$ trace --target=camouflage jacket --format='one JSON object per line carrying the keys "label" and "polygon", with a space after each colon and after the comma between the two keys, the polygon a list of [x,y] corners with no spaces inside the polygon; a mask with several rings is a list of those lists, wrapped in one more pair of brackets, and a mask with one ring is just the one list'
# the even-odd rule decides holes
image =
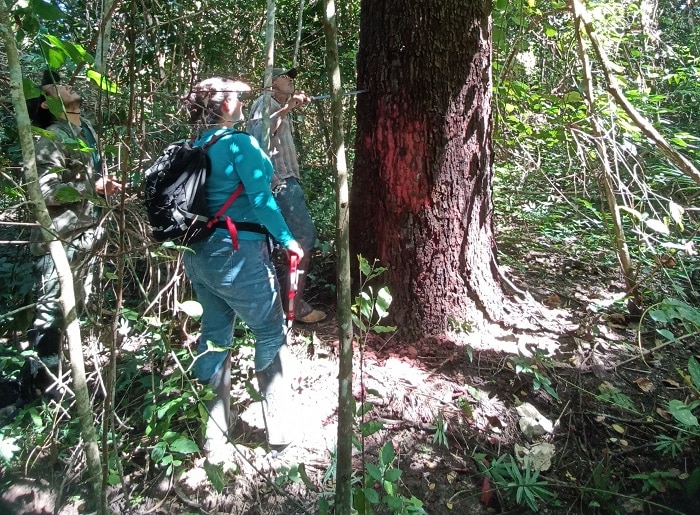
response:
{"label": "camouflage jacket", "polygon": [[[94,181],[96,177],[97,151],[85,152],[78,150],[78,138],[86,144],[96,141],[96,135],[91,125],[85,119],[81,128],[65,120],[57,120],[46,129],[56,135],[55,139],[40,136],[35,142],[36,162],[40,186],[43,197],[53,221],[53,229],[62,241],[69,241],[87,229],[95,226],[97,222],[94,205],[91,201],[95,196]],[[35,230],[32,235],[31,252],[36,255],[46,253],[48,248],[43,244],[39,230]]]}

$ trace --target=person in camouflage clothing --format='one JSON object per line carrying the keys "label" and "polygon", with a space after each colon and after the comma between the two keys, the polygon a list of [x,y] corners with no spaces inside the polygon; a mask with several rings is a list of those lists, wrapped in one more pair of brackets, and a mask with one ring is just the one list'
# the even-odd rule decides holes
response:
{"label": "person in camouflage clothing", "polygon": [[[98,212],[92,200],[98,195],[112,195],[121,189],[121,184],[112,177],[103,177],[97,146],[97,136],[89,122],[81,117],[81,95],[70,86],[59,83],[57,73],[46,73],[41,88],[42,96],[29,102],[29,113],[33,124],[52,133],[55,137],[40,136],[35,142],[37,170],[42,194],[53,223],[51,237],[62,240],[73,273],[76,304],[80,310],[91,290],[94,258],[91,254],[93,247],[103,236],[103,230],[98,224]],[[57,272],[46,242],[41,233],[42,229],[38,228],[32,231],[30,247],[37,276],[36,289],[36,312],[32,326],[28,331],[28,343],[42,362],[30,358],[25,379],[33,393],[46,393],[53,397],[59,396],[54,379],[59,368],[64,321],[60,298],[60,287]],[[51,102],[62,107],[61,116],[55,117],[49,108]],[[78,150],[78,144],[94,149],[90,153]]]}

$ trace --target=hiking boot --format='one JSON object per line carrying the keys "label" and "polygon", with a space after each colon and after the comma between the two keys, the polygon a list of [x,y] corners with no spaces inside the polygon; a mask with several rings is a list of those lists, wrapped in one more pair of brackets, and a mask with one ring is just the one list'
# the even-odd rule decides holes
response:
{"label": "hiking boot", "polygon": [[316,323],[325,320],[327,316],[325,312],[313,308],[310,312],[302,316],[296,317],[295,320],[299,322],[306,323]]}
{"label": "hiking boot", "polygon": [[28,342],[31,349],[36,351],[38,358],[32,357],[27,358],[22,373],[22,393],[31,398],[38,396],[45,396],[58,402],[66,392],[60,379],[60,360],[62,341],[62,331],[56,328],[36,329],[32,328],[27,331]]}

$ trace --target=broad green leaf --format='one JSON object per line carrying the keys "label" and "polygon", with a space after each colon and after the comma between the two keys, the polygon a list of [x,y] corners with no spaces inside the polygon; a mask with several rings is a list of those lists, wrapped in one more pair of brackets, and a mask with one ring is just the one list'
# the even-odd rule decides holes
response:
{"label": "broad green leaf", "polygon": [[86,74],[88,78],[92,80],[104,91],[111,93],[120,93],[119,89],[116,83],[113,82],[108,79],[102,74],[92,69],[88,70]]}
{"label": "broad green leaf", "polygon": [[632,208],[630,208],[626,206],[619,206],[619,211],[624,211],[634,216],[636,219],[641,220],[643,219],[643,215],[638,211]]}
{"label": "broad green leaf", "polygon": [[62,19],[65,15],[61,10],[54,5],[46,2],[42,0],[31,0],[31,7],[32,11],[36,16],[42,20],[57,20]]}
{"label": "broad green leaf", "polygon": [[380,499],[378,493],[372,488],[364,488],[363,490],[366,500],[370,502],[372,504],[378,504]]}
{"label": "broad green leaf", "polygon": [[179,310],[185,313],[189,316],[198,320],[203,314],[203,309],[200,303],[194,300],[188,300],[178,304]]}
{"label": "broad green leaf", "polygon": [[367,328],[360,318],[355,314],[354,313],[350,316],[352,317],[353,324],[357,327],[362,331],[367,331]]}
{"label": "broad green leaf", "polygon": [[654,219],[647,219],[643,221],[650,229],[661,234],[667,235],[671,233],[668,228],[662,221]]}
{"label": "broad green leaf", "polygon": [[377,325],[372,327],[372,331],[376,333],[392,333],[396,331],[398,327],[394,326],[385,326]]}
{"label": "broad green leaf", "polygon": [[225,485],[224,482],[224,475],[223,470],[221,465],[216,465],[212,464],[206,459],[204,463],[204,468],[208,478],[214,488],[218,494],[222,492]]}
{"label": "broad green leaf", "polygon": [[24,95],[27,100],[40,97],[41,93],[40,89],[36,87],[35,83],[31,80],[27,78],[22,78],[23,91]]}
{"label": "broad green leaf", "polygon": [[190,454],[195,453],[200,451],[198,445],[193,441],[185,437],[181,437],[170,445],[170,450],[173,452],[177,452],[183,454]]}
{"label": "broad green leaf", "polygon": [[92,153],[96,150],[87,144],[87,142],[81,139],[70,139],[64,138],[63,140],[67,148],[80,152],[85,153]]}
{"label": "broad green leaf", "polygon": [[62,99],[54,97],[48,96],[46,98],[47,107],[48,106],[50,111],[56,118],[60,118],[63,114],[64,110]]}
{"label": "broad green leaf", "polygon": [[164,404],[158,407],[156,412],[158,420],[164,417],[175,407],[179,407],[180,401],[179,399],[171,399]]}
{"label": "broad green leaf", "polygon": [[672,137],[668,140],[671,142],[682,148],[688,147],[688,144],[684,139],[676,137]]}
{"label": "broad green leaf", "polygon": [[246,391],[254,402],[262,402],[263,398],[261,394],[255,389],[250,381],[246,381],[245,385]]}
{"label": "broad green leaf", "polygon": [[374,408],[374,404],[370,402],[363,402],[357,414],[358,417],[361,417],[370,411]]}
{"label": "broad green leaf", "polygon": [[[16,437],[5,437],[0,434],[0,461],[2,461],[9,464],[15,455],[18,454],[21,449],[15,442],[20,438]],[[379,478],[381,480],[381,473]]]}
{"label": "broad green leaf", "polygon": [[657,329],[657,333],[658,333],[662,336],[668,340],[673,341],[677,340],[676,339],[675,335],[670,331],[665,329]]}
{"label": "broad green leaf", "polygon": [[378,466],[372,463],[367,463],[365,466],[367,473],[376,481],[381,481],[382,479],[382,473]]}
{"label": "broad green leaf", "polygon": [[392,441],[388,441],[382,448],[380,454],[380,465],[387,466],[392,462],[395,456],[395,452]]}
{"label": "broad green leaf", "polygon": [[214,342],[210,340],[206,340],[207,351],[223,352],[231,349],[229,348],[231,347],[221,346]]}
{"label": "broad green leaf", "polygon": [[154,447],[151,453],[151,456],[154,462],[159,463],[163,460],[166,450],[166,446],[165,442],[158,442]]}
{"label": "broad green leaf", "polygon": [[570,91],[564,95],[563,100],[566,103],[578,103],[583,101],[583,98],[580,92],[576,91]]}
{"label": "broad green leaf", "polygon": [[370,293],[364,292],[360,292],[359,297],[359,301],[360,313],[365,319],[370,320],[372,315],[373,307],[373,301],[371,297],[371,288]]}
{"label": "broad green leaf", "polygon": [[50,45],[45,41],[41,41],[40,45],[46,61],[47,67],[51,69],[57,69],[61,68],[64,64],[66,60],[66,53],[60,49],[58,49]]}
{"label": "broad green leaf", "polygon": [[649,315],[651,319],[657,322],[661,323],[665,323],[669,322],[669,319],[665,310],[664,310],[658,309],[660,310],[653,310],[649,312]]}
{"label": "broad green leaf", "polygon": [[379,318],[385,318],[388,314],[388,309],[392,301],[392,297],[389,291],[388,287],[384,286],[378,291],[376,300],[375,309]]}
{"label": "broad green leaf", "polygon": [[57,135],[54,133],[50,131],[34,126],[32,126],[32,133],[41,137],[44,137],[49,139],[53,141],[57,139]]}
{"label": "broad green leaf", "polygon": [[677,400],[671,400],[669,403],[669,411],[676,420],[682,424],[689,427],[697,427],[700,425],[695,415],[692,414],[688,405],[681,401]]}
{"label": "broad green leaf", "polygon": [[388,481],[395,482],[400,478],[402,474],[402,470],[396,468],[392,468],[392,469],[387,470],[384,475],[384,479]]}
{"label": "broad green leaf", "polygon": [[671,217],[678,226],[679,226],[682,231],[684,227],[683,224],[683,216],[685,212],[684,208],[678,204],[670,200],[669,205],[669,210]]}
{"label": "broad green leaf", "polygon": [[373,421],[369,421],[364,423],[360,425],[360,429],[362,436],[366,437],[376,433],[384,427],[383,423],[379,421]]}
{"label": "broad green leaf", "polygon": [[700,490],[700,467],[695,467],[686,481],[685,490],[688,498],[695,498]]}
{"label": "broad green leaf", "polygon": [[369,276],[371,272],[371,268],[369,264],[365,258],[361,255],[358,255],[359,267],[360,271],[363,276]]}
{"label": "broad green leaf", "polygon": [[[62,53],[64,57],[62,58],[69,57],[75,64],[86,62],[90,64],[94,63],[94,58],[80,45],[72,43],[68,41],[63,41],[56,37],[50,34],[44,36],[47,47],[54,51]],[[52,69],[56,69],[59,67],[52,67]]]}
{"label": "broad green leaf", "polygon": [[688,370],[691,377],[696,388],[700,390],[700,365],[694,356],[690,356],[688,364]]}
{"label": "broad green leaf", "polygon": [[71,203],[80,202],[83,198],[81,194],[78,190],[71,186],[64,185],[56,190],[55,195],[56,200],[60,203]]}
{"label": "broad green leaf", "polygon": [[419,499],[414,496],[412,496],[409,500],[409,502],[412,506],[421,507],[423,506],[423,502]]}

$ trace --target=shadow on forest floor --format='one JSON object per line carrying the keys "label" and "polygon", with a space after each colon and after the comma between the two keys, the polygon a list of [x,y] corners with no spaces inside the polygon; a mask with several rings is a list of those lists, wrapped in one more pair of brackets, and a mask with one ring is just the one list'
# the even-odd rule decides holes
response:
{"label": "shadow on forest floor", "polygon": [[[687,371],[688,358],[697,350],[698,336],[677,344],[660,347],[651,332],[639,334],[638,321],[630,319],[618,301],[623,286],[615,269],[577,261],[563,250],[523,248],[519,242],[501,241],[500,251],[513,266],[503,268],[515,287],[530,294],[541,305],[540,315],[559,331],[531,333],[494,327],[410,344],[374,336],[355,352],[355,398],[373,403],[364,420],[380,421],[384,428],[364,439],[365,455],[356,454],[356,470],[362,470],[362,461],[374,463],[385,444],[391,441],[396,455],[393,465],[402,471],[398,484],[401,495],[420,499],[427,514],[524,513],[536,505],[550,513],[700,513],[697,440],[684,439],[668,410],[668,400],[693,398],[679,371]],[[128,484],[116,488],[110,505],[117,513],[226,513],[267,514],[318,513],[319,499],[333,488],[332,453],[337,431],[337,321],[333,315],[320,324],[296,327],[294,350],[300,364],[294,407],[303,425],[303,437],[282,455],[273,457],[260,450],[264,437],[260,410],[240,384],[233,394],[241,414],[236,431],[238,446],[231,470],[223,476],[224,491],[216,493],[208,479],[201,459],[193,460],[179,478],[165,477],[147,469],[135,469],[126,476]],[[43,497],[60,478],[24,479],[17,480],[13,497],[26,499],[23,513],[40,513],[52,503]],[[522,472],[527,461],[543,469],[539,476]],[[239,367],[250,367],[249,356],[240,358]],[[373,507],[376,513],[391,512],[382,504]],[[659,442],[667,442],[668,454],[659,451]],[[74,513],[69,502],[58,513]],[[321,295],[312,302],[322,305]]]}

